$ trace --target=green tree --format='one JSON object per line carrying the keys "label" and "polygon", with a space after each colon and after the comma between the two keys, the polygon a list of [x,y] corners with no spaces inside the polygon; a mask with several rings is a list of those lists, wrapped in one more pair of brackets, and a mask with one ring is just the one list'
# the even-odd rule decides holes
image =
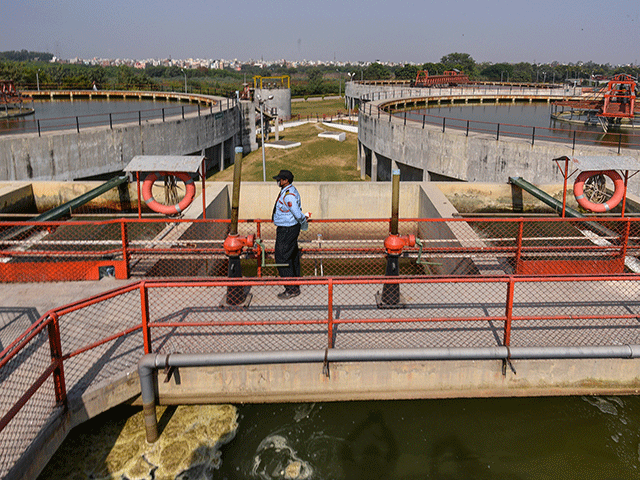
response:
{"label": "green tree", "polygon": [[525,62],[521,62],[513,65],[513,73],[510,79],[511,81],[522,82],[530,82],[535,80],[534,67],[529,63]]}
{"label": "green tree", "polygon": [[507,63],[496,63],[498,64],[489,65],[485,67],[480,71],[480,75],[484,77],[489,80],[496,81],[505,81],[513,79],[513,71],[514,69],[512,65]]}
{"label": "green tree", "polygon": [[89,69],[88,75],[90,83],[94,82],[98,85],[104,85],[106,78],[106,74],[105,69],[101,66],[97,66]]}
{"label": "green tree", "polygon": [[365,69],[363,73],[363,79],[368,80],[383,80],[391,78],[391,73],[389,69],[385,66],[377,62],[374,62]]}
{"label": "green tree", "polygon": [[415,80],[418,72],[420,70],[419,66],[407,64],[403,66],[396,68],[394,72],[395,78],[401,80]]}
{"label": "green tree", "polygon": [[433,63],[429,62],[422,65],[422,70],[426,70],[429,74],[430,75],[439,75],[443,73],[446,69],[444,65],[441,63]]}
{"label": "green tree", "polygon": [[475,74],[475,70],[476,62],[469,54],[465,53],[451,53],[446,55],[441,58],[440,62],[445,66],[446,70],[451,70],[456,69],[461,71],[465,73],[470,76]]}
{"label": "green tree", "polygon": [[132,87],[136,85],[136,80],[135,75],[132,69],[126,65],[122,65],[118,67],[117,79],[117,83],[123,87]]}

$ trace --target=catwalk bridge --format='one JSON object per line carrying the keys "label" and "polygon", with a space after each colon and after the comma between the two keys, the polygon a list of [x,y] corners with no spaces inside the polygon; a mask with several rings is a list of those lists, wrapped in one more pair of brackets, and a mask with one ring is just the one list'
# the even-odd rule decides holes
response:
{"label": "catwalk bridge", "polygon": [[[85,259],[92,270],[91,252],[99,251],[114,263],[122,253],[135,275],[115,289],[53,309],[20,331],[13,325],[3,329],[0,374],[4,392],[0,425],[1,471],[4,478],[26,478],[38,469],[73,425],[128,400],[145,403],[149,438],[153,439],[154,404],[494,396],[637,393],[640,386],[638,375],[640,348],[640,277],[623,265],[639,255],[637,219],[606,220],[609,238],[584,234],[590,223],[582,219],[400,220],[401,233],[417,233],[423,244],[402,254],[400,277],[381,277],[385,254],[379,233],[388,227],[388,221],[335,221],[316,221],[303,237],[305,276],[294,281],[272,277],[271,259],[275,229],[269,221],[239,223],[242,233],[260,233],[266,258],[249,251],[242,260],[247,272],[253,263],[255,276],[236,280],[213,276],[224,261],[221,251],[225,221],[165,221],[48,222],[23,235],[21,247],[10,239],[3,249],[4,265],[46,261],[63,265],[73,256],[88,255],[67,266],[76,270]],[[381,307],[375,296],[388,284],[400,286],[399,305]],[[226,306],[223,300],[230,288],[244,288],[249,301],[241,306]],[[285,303],[275,296],[286,283],[300,283],[303,295]],[[210,268],[208,277],[181,279],[185,264],[194,270]],[[110,231],[121,233],[124,227],[127,248],[113,247]],[[544,268],[545,275],[518,274],[523,266]],[[621,269],[619,274],[600,274],[604,262]],[[580,268],[581,274],[566,274],[567,261]],[[139,235],[154,232],[145,245]],[[60,292],[66,284],[48,284]],[[2,286],[10,295],[11,282]]]}

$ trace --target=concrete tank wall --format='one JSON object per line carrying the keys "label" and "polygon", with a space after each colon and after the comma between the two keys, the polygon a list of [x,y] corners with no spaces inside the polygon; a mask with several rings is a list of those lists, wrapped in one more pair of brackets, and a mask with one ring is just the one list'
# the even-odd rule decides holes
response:
{"label": "concrete tank wall", "polygon": [[[487,134],[471,132],[467,135],[464,131],[450,129],[443,133],[441,127],[426,126],[423,130],[420,123],[408,122],[404,125],[403,119],[382,115],[378,118],[377,107],[381,102],[376,100],[360,111],[358,137],[360,144],[360,156],[366,159],[365,168],[371,169],[369,158],[375,154],[377,168],[377,156],[386,157],[394,161],[453,179],[472,182],[506,183],[510,176],[520,176],[535,184],[561,183],[563,178],[553,159],[563,156],[592,155],[617,155],[617,147],[604,147],[577,144],[574,152],[570,139],[565,143],[552,142],[536,140],[533,146],[530,138],[525,139],[503,136],[496,140],[496,133]],[[634,177],[629,182],[630,192],[640,194],[640,180]],[[622,155],[629,155],[629,151],[623,151]],[[637,152],[632,152],[633,156],[638,156]]]}
{"label": "concrete tank wall", "polygon": [[108,126],[83,129],[78,133],[72,130],[44,133],[40,136],[33,134],[8,135],[0,137],[0,180],[70,180],[121,171],[135,155],[182,155],[198,153],[232,139],[245,145],[248,151],[255,146],[255,140],[241,139],[241,135],[249,136],[253,133],[255,138],[255,116],[252,108],[242,108],[242,116],[238,107],[221,98],[213,111],[203,108],[200,115],[194,112],[184,117],[178,115],[166,118],[164,122],[160,119],[145,122],[114,125],[112,130]]}

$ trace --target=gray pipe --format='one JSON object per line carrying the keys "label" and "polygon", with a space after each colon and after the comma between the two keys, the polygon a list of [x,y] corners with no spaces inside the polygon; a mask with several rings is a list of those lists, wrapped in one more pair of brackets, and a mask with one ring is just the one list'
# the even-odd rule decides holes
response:
{"label": "gray pipe", "polygon": [[138,371],[140,380],[147,441],[152,444],[159,438],[156,413],[155,371],[167,367],[190,367],[269,364],[336,362],[411,361],[456,360],[552,359],[625,358],[640,358],[640,345],[621,345],[615,346],[543,347],[510,347],[446,348],[401,349],[343,349],[228,353],[176,354],[148,354],[143,356],[138,363]]}

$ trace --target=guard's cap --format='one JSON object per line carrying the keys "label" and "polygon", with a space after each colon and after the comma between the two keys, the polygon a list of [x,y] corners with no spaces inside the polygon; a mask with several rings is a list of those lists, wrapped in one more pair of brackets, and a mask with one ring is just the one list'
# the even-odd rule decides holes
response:
{"label": "guard's cap", "polygon": [[292,172],[288,170],[279,170],[281,171],[277,175],[272,178],[277,180],[281,179],[285,179],[288,180],[289,184],[293,182],[294,176]]}

